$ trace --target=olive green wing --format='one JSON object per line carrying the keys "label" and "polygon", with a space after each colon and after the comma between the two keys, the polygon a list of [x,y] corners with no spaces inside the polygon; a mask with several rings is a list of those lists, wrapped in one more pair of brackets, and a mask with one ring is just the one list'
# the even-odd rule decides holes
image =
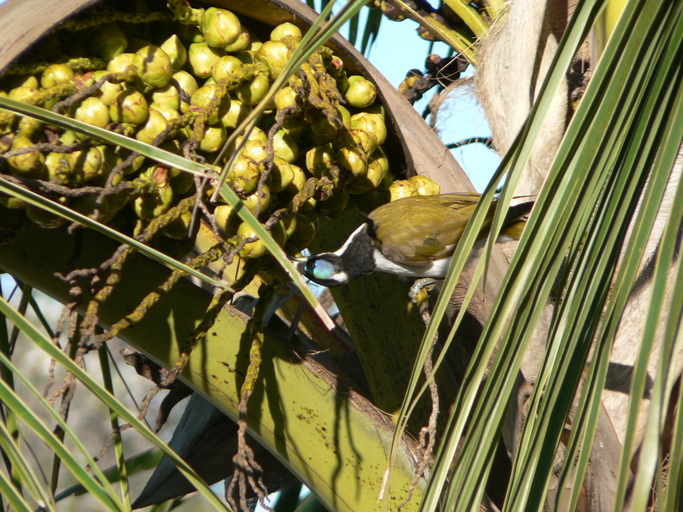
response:
{"label": "olive green wing", "polygon": [[459,239],[480,198],[480,194],[445,194],[437,196],[414,196],[400,199],[377,208],[369,215],[377,239],[378,249],[389,259],[398,263],[419,266],[428,264],[432,261],[451,255]]}

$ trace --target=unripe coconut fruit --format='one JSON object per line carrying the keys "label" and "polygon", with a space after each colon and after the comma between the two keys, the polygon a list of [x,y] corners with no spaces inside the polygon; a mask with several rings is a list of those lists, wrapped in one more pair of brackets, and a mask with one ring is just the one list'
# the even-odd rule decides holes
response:
{"label": "unripe coconut fruit", "polygon": [[120,73],[126,70],[127,66],[135,66],[134,62],[135,54],[133,53],[121,53],[108,61],[107,67],[107,71],[111,73]]}
{"label": "unripe coconut fruit", "polygon": [[302,39],[302,33],[300,29],[295,25],[289,22],[285,22],[277,26],[272,30],[270,35],[270,39],[274,41],[282,41],[286,37],[290,36],[296,39]]}
{"label": "unripe coconut fruit", "polygon": [[226,52],[231,53],[237,53],[244,50],[249,48],[251,43],[251,35],[249,31],[244,27],[242,27],[240,34],[237,38],[233,43],[228,45],[224,48]]}
{"label": "unripe coconut fruit", "polygon": [[211,76],[212,66],[226,53],[220,48],[215,48],[210,46],[205,42],[200,43],[194,43],[190,45],[188,53],[189,68],[193,75],[199,78],[207,78]]}
{"label": "unripe coconut fruit", "polygon": [[199,88],[195,78],[190,73],[181,70],[173,74],[170,84],[177,89],[179,95],[180,105],[179,111],[184,114],[188,112],[190,107],[190,100],[193,93]]}
{"label": "unripe coconut fruit", "polygon": [[348,79],[348,88],[345,93],[344,97],[349,105],[356,108],[364,108],[373,104],[376,98],[377,93],[375,85],[373,83],[366,79],[357,75],[354,75]]}
{"label": "unripe coconut fruit", "polygon": [[[30,152],[10,157],[7,160],[10,166],[14,169],[15,173],[28,178],[43,179],[46,173],[44,165],[45,158],[43,154],[38,151],[32,151]],[[11,150],[21,149],[30,147],[34,145],[30,138],[22,135],[16,135],[12,141]]]}
{"label": "unripe coconut fruit", "polygon": [[241,155],[236,158],[227,175],[227,180],[230,184],[232,189],[236,192],[243,195],[251,194],[257,187],[263,165],[256,162],[252,159],[243,155]]}
{"label": "unripe coconut fruit", "polygon": [[[112,83],[107,81],[103,83],[99,90],[95,93],[96,97],[100,98],[105,105],[110,106],[116,95],[125,87],[120,83]],[[93,80],[98,81],[110,72],[103,70],[98,70],[93,73]]]}
{"label": "unripe coconut fruit", "polygon": [[429,196],[438,195],[440,192],[440,186],[433,180],[426,176],[422,175],[416,175],[409,178],[408,181],[414,185],[416,189],[418,194],[424,196]]}
{"label": "unripe coconut fruit", "polygon": [[110,116],[109,109],[101,99],[96,97],[90,97],[85,99],[77,109],[74,115],[74,118],[97,127],[104,128],[110,123]]}
{"label": "unripe coconut fruit", "polygon": [[335,152],[330,146],[326,145],[322,146],[316,146],[310,149],[306,154],[306,167],[313,176],[317,178],[321,178],[327,175],[335,162]]}
{"label": "unripe coconut fruit", "polygon": [[70,154],[70,163],[72,170],[72,181],[78,183],[86,182],[92,180],[98,176],[103,171],[104,158],[101,151],[96,147],[91,147],[86,150],[76,151]]}
{"label": "unripe coconut fruit", "polygon": [[199,148],[203,151],[211,153],[219,151],[227,140],[227,133],[224,127],[220,125],[214,125],[208,127],[200,143]]}
{"label": "unripe coconut fruit", "polygon": [[147,101],[141,93],[132,88],[126,88],[116,95],[112,103],[109,108],[109,113],[112,121],[119,123],[141,124],[147,119],[149,112]]}
{"label": "unripe coconut fruit", "polygon": [[70,83],[74,77],[74,71],[66,64],[52,64],[46,68],[41,75],[40,83],[43,88],[49,88],[58,85]]}
{"label": "unripe coconut fruit", "polygon": [[201,29],[207,44],[212,47],[224,47],[233,43],[237,40],[242,31],[241,23],[237,17],[231,12],[227,10],[214,7],[209,7],[205,12],[202,21]]}
{"label": "unripe coconut fruit", "polygon": [[352,173],[354,177],[364,174],[367,169],[367,158],[365,154],[361,149],[354,148],[343,147],[338,150],[336,157],[336,161],[344,168]]}
{"label": "unripe coconut fruit", "polygon": [[150,108],[148,118],[146,122],[136,134],[135,138],[140,141],[150,144],[154,142],[155,140],[162,132],[168,128],[168,122],[163,114],[157,109]]}
{"label": "unripe coconut fruit", "polygon": [[361,112],[352,116],[351,117],[350,124],[352,129],[357,129],[365,131],[374,137],[377,146],[379,146],[385,142],[387,134],[386,125],[382,116],[382,115],[375,113]]}
{"label": "unripe coconut fruit", "polygon": [[230,97],[225,91],[221,91],[218,85],[214,83],[209,83],[199,88],[192,94],[190,102],[190,107],[192,111],[200,111],[206,108],[210,108],[208,119],[208,124],[215,124],[219,122],[224,115],[228,112],[230,103]]}
{"label": "unripe coconut fruit", "polygon": [[136,71],[141,80],[146,84],[152,87],[163,87],[167,85],[171,79],[173,69],[171,60],[167,53],[160,47],[153,45],[141,47],[136,53],[132,63],[137,67]]}
{"label": "unripe coconut fruit", "polygon": [[[261,239],[247,243],[238,254],[243,258],[259,258],[267,253],[267,248]],[[284,245],[286,238],[285,231],[282,225],[279,222],[274,224],[271,229],[270,233],[273,238],[279,245]],[[245,239],[256,237],[256,235],[252,228],[247,223],[242,223],[237,230],[238,235]]]}
{"label": "unripe coconut fruit", "polygon": [[413,196],[418,195],[417,190],[414,183],[407,180],[399,180],[392,183],[389,187],[390,201],[394,201],[401,198]]}
{"label": "unripe coconut fruit", "polygon": [[212,67],[211,76],[217,81],[230,78],[235,79],[236,73],[238,73],[243,66],[243,63],[236,57],[232,55],[225,55],[216,60]]}
{"label": "unripe coconut fruit", "polygon": [[173,34],[160,45],[161,49],[167,54],[171,61],[172,69],[176,71],[180,70],[185,64],[187,60],[187,51],[179,37],[175,34]]}

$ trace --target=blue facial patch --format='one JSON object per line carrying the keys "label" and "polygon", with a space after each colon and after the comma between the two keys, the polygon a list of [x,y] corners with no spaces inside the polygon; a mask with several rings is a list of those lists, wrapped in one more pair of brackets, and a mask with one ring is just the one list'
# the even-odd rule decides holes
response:
{"label": "blue facial patch", "polygon": [[306,273],[317,279],[323,280],[327,280],[333,277],[336,272],[335,266],[330,262],[326,260],[320,259],[315,259],[308,262],[306,266]]}

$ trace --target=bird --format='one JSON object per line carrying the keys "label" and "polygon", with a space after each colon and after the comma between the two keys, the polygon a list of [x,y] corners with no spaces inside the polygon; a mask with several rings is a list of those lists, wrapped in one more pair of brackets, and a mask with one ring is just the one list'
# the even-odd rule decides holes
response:
{"label": "bird", "polygon": [[[299,259],[297,269],[310,280],[325,287],[337,287],[376,271],[417,278],[445,278],[455,249],[482,195],[474,193],[448,193],[431,196],[408,196],[380,206],[369,213],[365,222],[356,229],[339,249],[333,252],[325,252]],[[497,242],[518,239],[523,231],[527,216],[533,205],[533,200],[510,207]],[[493,219],[497,199],[494,198],[478,238],[483,240],[487,235]]]}

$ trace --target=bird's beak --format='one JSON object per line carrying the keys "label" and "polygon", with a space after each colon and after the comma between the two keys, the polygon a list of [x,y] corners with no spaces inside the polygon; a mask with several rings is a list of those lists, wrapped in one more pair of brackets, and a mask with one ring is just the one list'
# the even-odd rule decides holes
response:
{"label": "bird's beak", "polygon": [[305,275],[305,274],[304,270],[307,259],[306,257],[297,257],[289,256],[287,257],[291,260],[298,271],[298,272]]}

